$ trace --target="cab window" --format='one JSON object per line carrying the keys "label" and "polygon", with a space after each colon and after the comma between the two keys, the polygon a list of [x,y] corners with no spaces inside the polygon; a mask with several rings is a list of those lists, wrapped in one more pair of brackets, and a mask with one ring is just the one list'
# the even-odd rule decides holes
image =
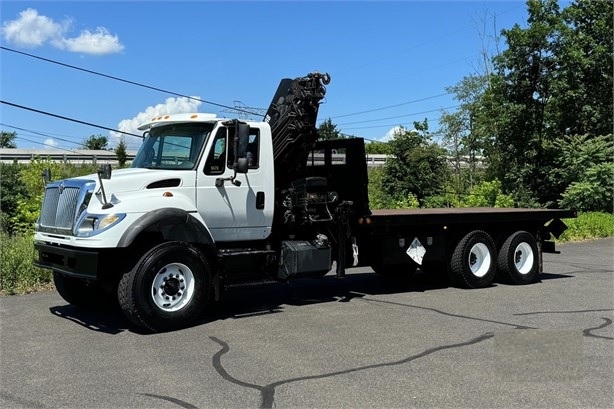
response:
{"label": "cab window", "polygon": [[204,173],[211,175],[216,175],[223,174],[225,170],[226,157],[231,155],[227,155],[228,139],[228,132],[227,128],[220,128],[217,133],[205,164]]}

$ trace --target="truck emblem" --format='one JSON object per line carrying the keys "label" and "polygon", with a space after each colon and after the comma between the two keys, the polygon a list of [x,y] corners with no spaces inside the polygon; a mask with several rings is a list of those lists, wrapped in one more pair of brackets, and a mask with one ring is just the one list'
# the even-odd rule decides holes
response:
{"label": "truck emblem", "polygon": [[65,188],[65,186],[64,182],[61,182],[58,188],[59,194],[62,194]]}

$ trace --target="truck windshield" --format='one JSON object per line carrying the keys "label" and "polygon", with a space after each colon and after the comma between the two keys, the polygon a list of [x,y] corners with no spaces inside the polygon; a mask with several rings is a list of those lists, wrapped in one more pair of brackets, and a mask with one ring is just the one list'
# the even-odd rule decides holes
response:
{"label": "truck windshield", "polygon": [[214,125],[209,123],[189,124],[171,124],[152,128],[142,145],[131,165],[132,168],[167,169],[192,169],[196,166],[202,147],[209,136]]}

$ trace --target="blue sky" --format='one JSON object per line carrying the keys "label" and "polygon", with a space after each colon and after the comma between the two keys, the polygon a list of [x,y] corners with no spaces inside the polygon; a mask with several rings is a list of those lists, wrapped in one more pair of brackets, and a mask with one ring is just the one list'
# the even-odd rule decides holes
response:
{"label": "blue sky", "polygon": [[[320,108],[319,122],[330,117],[342,133],[374,140],[384,140],[396,126],[412,127],[412,122],[428,118],[431,131],[436,131],[442,108],[452,111],[458,103],[445,89],[480,69],[480,53],[485,46],[492,54],[496,45],[492,38],[500,29],[526,25],[527,15],[525,1],[403,1],[395,2],[337,1],[214,2],[210,1],[92,1],[40,2],[3,0],[0,4],[0,42],[3,47],[89,70],[231,107],[236,104],[267,109],[281,78],[303,76],[315,70],[331,74],[325,102]],[[225,108],[156,91],[65,67],[5,50],[0,50],[1,72],[0,96],[3,101],[136,134],[138,123],[159,113],[180,112],[209,112],[228,117],[238,116]],[[89,135],[102,134],[110,137],[110,148],[117,144],[117,136],[109,131],[52,117],[3,103],[0,107],[0,130],[18,133],[18,148],[44,148],[76,149]],[[131,148],[138,148],[141,139],[128,136],[126,140]]]}

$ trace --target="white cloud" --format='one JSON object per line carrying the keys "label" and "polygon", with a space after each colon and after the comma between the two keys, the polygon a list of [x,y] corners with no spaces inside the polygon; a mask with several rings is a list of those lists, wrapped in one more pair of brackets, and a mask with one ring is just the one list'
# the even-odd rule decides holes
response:
{"label": "white cloud", "polygon": [[382,142],[387,142],[393,139],[396,134],[405,130],[406,129],[401,126],[396,126],[392,128],[383,136],[378,140]]}
{"label": "white cloud", "polygon": [[26,47],[38,47],[49,41],[56,39],[61,38],[64,30],[62,26],[46,16],[42,16],[38,14],[37,10],[29,8],[20,13],[19,18],[12,21],[4,22],[2,28],[2,34],[7,42]]}
{"label": "white cloud", "polygon": [[83,31],[79,37],[62,39],[58,44],[59,48],[66,48],[68,51],[75,52],[98,55],[117,53],[121,52],[125,47],[120,43],[117,35],[112,36],[105,27],[97,27],[95,34],[87,30]]}
{"label": "white cloud", "polygon": [[[200,97],[194,96],[192,98],[182,97],[175,98],[171,97],[166,100],[165,103],[147,107],[144,111],[139,113],[134,117],[130,119],[125,119],[119,122],[117,129],[122,132],[141,135],[142,131],[138,130],[139,126],[157,116],[179,113],[188,113],[197,112],[199,107],[202,103]],[[142,143],[138,138],[127,135],[125,139],[128,149],[138,149]],[[115,132],[111,132],[111,136],[117,144],[122,133]]]}
{"label": "white cloud", "polygon": [[53,138],[49,138],[44,141],[45,148],[52,148],[58,146],[57,140],[56,142]]}
{"label": "white cloud", "polygon": [[96,55],[112,54],[121,52],[124,48],[117,35],[112,35],[105,27],[99,27],[93,32],[89,30],[83,30],[78,37],[68,37],[67,33],[71,25],[71,21],[67,20],[62,23],[55,22],[47,16],[39,15],[37,10],[29,8],[20,13],[19,17],[15,20],[3,22],[1,33],[5,40],[9,43],[24,47],[38,47],[49,44],[57,48],[73,52]]}

